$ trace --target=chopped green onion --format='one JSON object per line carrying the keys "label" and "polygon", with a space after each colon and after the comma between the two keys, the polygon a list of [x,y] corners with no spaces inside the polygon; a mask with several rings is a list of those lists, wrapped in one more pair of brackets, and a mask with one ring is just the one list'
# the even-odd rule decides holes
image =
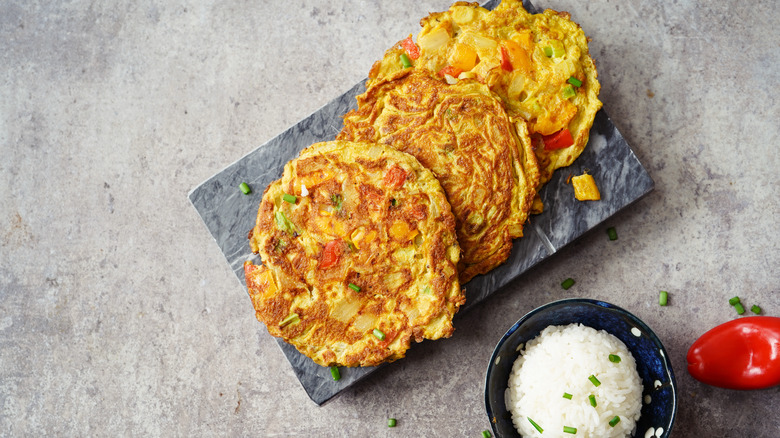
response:
{"label": "chopped green onion", "polygon": [[339,368],[335,366],[332,366],[331,368],[330,366],[330,370],[333,380],[336,381],[340,380],[341,377]]}
{"label": "chopped green onion", "polygon": [[483,438],[492,438],[492,434],[487,430],[483,430],[482,433]]}
{"label": "chopped green onion", "polygon": [[300,321],[299,320],[299,315],[296,313],[292,313],[281,321],[279,324],[279,327],[284,327],[292,323]]}
{"label": "chopped green onion", "polygon": [[560,57],[564,55],[565,54],[565,50],[562,45],[557,45],[553,47],[553,57]]}
{"label": "chopped green onion", "polygon": [[593,383],[593,385],[597,387],[600,386],[601,382],[594,376],[596,375],[592,375],[587,378]]}
{"label": "chopped green onion", "polygon": [[529,417],[527,417],[528,420],[532,425],[539,433],[543,433],[543,428],[540,426]]}
{"label": "chopped green onion", "polygon": [[745,310],[741,303],[736,303],[734,306],[735,310],[736,308],[737,313],[741,315],[745,313]]}
{"label": "chopped green onion", "polygon": [[373,335],[380,340],[380,341],[385,339],[385,334],[380,330],[375,328],[373,331]]}
{"label": "chopped green onion", "polygon": [[387,422],[387,426],[390,427],[395,427],[397,423],[397,420],[394,418],[389,418]]}
{"label": "chopped green onion", "polygon": [[574,89],[571,85],[568,85],[563,89],[562,94],[565,99],[568,99],[575,96],[576,95],[576,91]]}
{"label": "chopped green onion", "polygon": [[761,309],[758,305],[754,305],[751,307],[751,311],[755,314],[759,314],[761,313]]}
{"label": "chopped green onion", "polygon": [[275,218],[276,224],[278,229],[285,231],[292,235],[293,234],[298,232],[297,227],[290,220],[283,211],[277,210],[275,213]]}
{"label": "chopped green onion", "polygon": [[561,285],[564,290],[568,290],[569,288],[575,284],[575,282],[572,278],[568,278],[562,282]]}
{"label": "chopped green onion", "polygon": [[619,416],[616,416],[608,422],[611,427],[615,427],[620,421],[620,420]]}
{"label": "chopped green onion", "polygon": [[617,233],[615,228],[613,227],[611,227],[607,229],[607,233],[610,241],[614,241],[618,239]]}
{"label": "chopped green onion", "polygon": [[563,430],[564,433],[575,434],[577,433],[577,429],[573,427],[565,426],[564,425]]}
{"label": "chopped green onion", "polygon": [[243,194],[247,195],[251,193],[251,189],[247,183],[243,182],[238,186]]}
{"label": "chopped green onion", "polygon": [[408,68],[412,67],[412,65],[411,61],[408,56],[404,53],[403,52],[400,56],[401,61],[404,68]]}
{"label": "chopped green onion", "polygon": [[348,286],[351,289],[357,292],[360,292],[361,288],[358,286],[352,283],[349,283]]}
{"label": "chopped green onion", "polygon": [[583,82],[573,76],[569,78],[567,82],[574,86],[575,87],[581,87]]}
{"label": "chopped green onion", "polygon": [[293,195],[285,193],[282,197],[283,200],[289,203],[294,204],[296,203],[297,199],[297,197]]}
{"label": "chopped green onion", "polygon": [[553,51],[552,47],[548,46],[547,46],[543,48],[543,49],[545,56],[550,57],[552,57],[553,53]]}
{"label": "chopped green onion", "polygon": [[735,296],[730,299],[729,300],[729,304],[733,306],[739,303],[740,303],[740,298],[737,296]]}
{"label": "chopped green onion", "polygon": [[572,394],[564,392],[563,397],[564,398],[571,400],[573,396],[572,395]]}
{"label": "chopped green onion", "polygon": [[610,362],[616,363],[620,363],[621,361],[621,357],[617,355],[611,354],[608,355]]}
{"label": "chopped green onion", "polygon": [[339,194],[333,194],[335,195],[331,195],[331,200],[334,205],[336,210],[340,211],[342,207],[343,199],[341,195]]}
{"label": "chopped green onion", "polygon": [[666,291],[660,291],[659,300],[659,305],[661,306],[665,306],[667,305],[668,297],[668,292]]}
{"label": "chopped green onion", "polygon": [[594,394],[593,396],[592,394],[588,396],[590,403],[592,407],[596,407],[597,405],[596,399]]}

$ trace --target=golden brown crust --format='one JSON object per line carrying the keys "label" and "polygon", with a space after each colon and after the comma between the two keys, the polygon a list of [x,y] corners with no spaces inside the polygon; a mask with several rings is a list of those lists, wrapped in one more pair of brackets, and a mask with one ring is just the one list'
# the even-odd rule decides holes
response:
{"label": "golden brown crust", "polygon": [[486,86],[475,81],[463,81],[454,85],[449,85],[425,72],[410,69],[376,81],[358,98],[358,109],[344,116],[344,128],[336,138],[343,140],[372,141],[388,145],[412,155],[435,174],[444,188],[456,219],[458,239],[463,255],[458,266],[461,283],[465,283],[476,275],[488,272],[505,261],[511,252],[513,239],[522,236],[523,225],[527,219],[539,177],[530,139],[524,125],[517,132],[498,99]]}
{"label": "golden brown crust", "polygon": [[[459,285],[456,266],[460,252],[454,230],[455,222],[441,186],[431,173],[410,156],[380,145],[335,141],[312,145],[285,166],[284,177],[268,186],[260,204],[256,225],[250,235],[252,249],[256,248],[263,260],[263,266],[245,263],[246,282],[258,320],[266,324],[270,334],[282,338],[320,365],[371,366],[403,357],[412,337],[417,341],[451,336],[453,330],[451,318],[465,299]],[[385,339],[378,339],[373,333],[374,328],[382,331]]]}

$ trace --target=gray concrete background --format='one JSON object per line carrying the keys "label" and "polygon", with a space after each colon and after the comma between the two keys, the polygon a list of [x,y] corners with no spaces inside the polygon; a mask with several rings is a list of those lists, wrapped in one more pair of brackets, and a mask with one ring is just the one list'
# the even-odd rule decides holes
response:
{"label": "gray concrete background", "polygon": [[[737,317],[726,300],[737,294],[769,315],[780,316],[776,269],[780,261],[778,159],[780,64],[780,16],[772,2],[625,1],[537,1],[537,6],[570,11],[592,39],[591,52],[599,68],[604,106],[656,181],[656,190],[629,210],[611,219],[621,238],[611,243],[600,230],[589,234],[459,318],[454,337],[413,348],[407,358],[382,369],[321,408],[309,401],[275,342],[254,318],[251,303],[187,199],[190,189],[357,83],[387,46],[418,30],[417,21],[429,12],[448,8],[448,0],[404,1],[146,2],[0,2],[0,436],[476,436],[489,427],[483,404],[483,373],[495,342],[514,321],[536,306],[561,298],[586,297],[606,300],[632,311],[655,330],[671,354],[681,393],[675,436],[780,436],[780,388],[745,393],[702,386],[686,373],[685,353],[692,342],[709,328]],[[670,291],[670,305],[657,306],[658,290]],[[569,276],[578,282],[565,292],[558,283]],[[385,427],[389,416],[399,418],[395,430]]]}

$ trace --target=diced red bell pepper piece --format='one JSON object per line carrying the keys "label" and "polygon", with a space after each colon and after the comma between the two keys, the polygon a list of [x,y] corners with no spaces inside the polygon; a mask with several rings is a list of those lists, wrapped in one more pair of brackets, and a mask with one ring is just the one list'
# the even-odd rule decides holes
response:
{"label": "diced red bell pepper piece", "polygon": [[401,187],[404,183],[407,177],[407,172],[399,166],[394,166],[389,169],[385,175],[384,180],[384,184],[389,187],[393,188],[397,188]]}
{"label": "diced red bell pepper piece", "polygon": [[453,66],[446,66],[437,73],[441,77],[445,77],[445,75],[449,75],[455,78],[457,78],[463,70]]}
{"label": "diced red bell pepper piece", "polygon": [[420,51],[418,46],[413,42],[411,35],[402,41],[401,40],[401,45],[411,59],[414,60],[418,59],[420,55]]}
{"label": "diced red bell pepper piece", "polygon": [[324,248],[320,260],[319,269],[326,269],[331,267],[335,265],[344,251],[344,246],[340,238],[327,243]]}
{"label": "diced red bell pepper piece", "polygon": [[555,133],[544,137],[542,136],[545,150],[554,150],[566,148],[573,145],[574,143],[571,133],[567,128],[565,128]]}
{"label": "diced red bell pepper piece", "polygon": [[500,47],[501,61],[501,68],[506,71],[511,72],[513,69],[513,67],[510,60],[509,55],[505,47],[501,46],[503,47]]}

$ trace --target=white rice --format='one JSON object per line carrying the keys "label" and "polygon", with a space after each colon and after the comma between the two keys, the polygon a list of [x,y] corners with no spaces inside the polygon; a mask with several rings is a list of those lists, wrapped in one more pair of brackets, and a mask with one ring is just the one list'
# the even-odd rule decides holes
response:
{"label": "white rice", "polygon": [[[609,333],[578,324],[572,324],[567,326],[550,326],[527,344],[514,364],[505,395],[506,406],[511,413],[514,425],[522,436],[546,438],[553,437],[631,437],[640,414],[642,399],[642,384],[636,369],[635,359],[621,341]],[[563,433],[564,426],[577,428],[576,434]],[[609,354],[617,355],[622,359],[618,364],[609,360]],[[592,374],[602,383],[597,387],[588,379]],[[532,419],[545,432],[541,435],[527,418]],[[618,415],[621,420],[612,428],[608,422]],[[588,399],[591,394],[595,396],[597,406],[593,407]],[[564,393],[572,394],[572,399],[563,398]]]}

